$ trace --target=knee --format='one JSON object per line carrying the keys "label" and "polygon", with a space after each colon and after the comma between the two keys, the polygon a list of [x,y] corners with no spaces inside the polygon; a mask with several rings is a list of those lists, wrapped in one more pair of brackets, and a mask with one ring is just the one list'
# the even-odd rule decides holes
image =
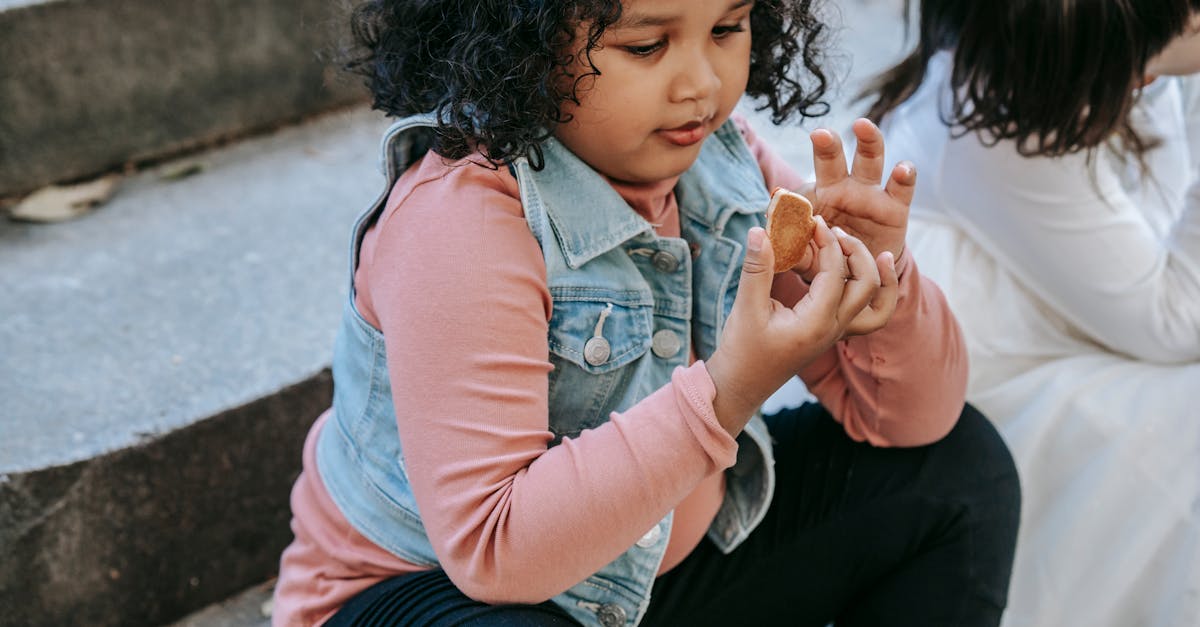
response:
{"label": "knee", "polygon": [[992,423],[981,412],[968,403],[955,426],[948,435],[934,446],[942,449],[936,453],[944,465],[941,472],[952,473],[960,487],[973,493],[971,500],[981,501],[1000,511],[1019,512],[1021,499],[1019,474],[1009,448]]}

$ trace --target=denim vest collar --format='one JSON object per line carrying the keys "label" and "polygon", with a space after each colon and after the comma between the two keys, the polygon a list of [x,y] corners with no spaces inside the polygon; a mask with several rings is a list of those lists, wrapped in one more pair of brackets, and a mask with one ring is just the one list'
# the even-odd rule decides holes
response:
{"label": "denim vest collar", "polygon": [[[556,140],[551,139],[542,145],[545,165],[542,171],[552,171],[575,182],[572,186],[539,186],[540,197],[569,268],[578,269],[596,257],[643,233],[653,233],[653,227],[629,207],[614,188],[585,163]],[[681,217],[691,218],[719,235],[733,214],[764,214],[766,206],[760,196],[747,191],[762,189],[761,175],[755,180],[758,167],[733,123],[728,121],[703,145],[695,166],[683,174],[677,187],[679,195],[698,202],[679,202]],[[714,201],[704,180],[706,175],[716,175],[730,180],[723,193],[737,202],[721,213],[722,204]],[[717,168],[706,164],[728,164],[730,159],[750,168]]]}

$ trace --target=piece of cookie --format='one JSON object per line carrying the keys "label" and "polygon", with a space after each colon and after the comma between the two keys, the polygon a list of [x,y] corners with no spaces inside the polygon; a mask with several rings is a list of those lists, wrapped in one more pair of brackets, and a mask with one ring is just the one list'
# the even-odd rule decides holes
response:
{"label": "piece of cookie", "polygon": [[772,193],[771,200],[766,213],[766,228],[774,253],[776,273],[788,271],[803,259],[816,227],[811,203],[803,196],[782,188],[776,188]]}

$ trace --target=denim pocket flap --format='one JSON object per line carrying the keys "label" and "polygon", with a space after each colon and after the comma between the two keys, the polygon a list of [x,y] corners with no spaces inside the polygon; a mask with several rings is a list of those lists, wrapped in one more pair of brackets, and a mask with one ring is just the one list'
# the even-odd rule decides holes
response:
{"label": "denim pocket flap", "polygon": [[552,353],[578,366],[586,372],[597,374],[609,372],[630,364],[649,350],[652,341],[653,313],[651,300],[636,293],[590,294],[564,293],[555,294],[553,289],[554,309],[549,325],[549,347]]}

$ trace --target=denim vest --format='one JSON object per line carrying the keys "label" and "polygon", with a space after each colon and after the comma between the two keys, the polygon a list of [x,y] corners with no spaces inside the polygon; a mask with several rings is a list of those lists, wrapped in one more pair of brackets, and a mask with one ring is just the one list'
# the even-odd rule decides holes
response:
{"label": "denim vest", "polygon": [[[524,158],[510,166],[518,183],[526,219],[543,252],[553,308],[547,337],[553,369],[548,379],[549,427],[556,443],[607,422],[610,412],[622,412],[667,383],[675,367],[686,366],[692,348],[701,360],[712,355],[736,294],[748,228],[763,225],[768,196],[760,168],[734,124],[728,121],[703,144],[700,156],[676,186],[683,238],[660,238],[603,178],[553,138],[543,144],[545,167],[536,172]],[[356,311],[352,284],[334,351],[334,410],[317,443],[317,467],[330,496],[351,524],[368,539],[414,565],[433,567],[439,563],[424,530],[406,473],[387,370],[383,336]],[[670,513],[630,549],[596,573],[553,599],[584,625],[635,625],[641,620],[670,535],[672,517]],[[756,415],[739,437],[737,464],[726,472],[727,494],[707,534],[724,552],[732,551],[764,517],[774,488],[773,460],[767,426]],[[351,243],[351,282],[364,233],[380,214],[396,178],[424,152],[411,129],[431,125],[427,116],[398,120],[383,137],[381,164],[388,181],[378,198],[356,222]]]}

